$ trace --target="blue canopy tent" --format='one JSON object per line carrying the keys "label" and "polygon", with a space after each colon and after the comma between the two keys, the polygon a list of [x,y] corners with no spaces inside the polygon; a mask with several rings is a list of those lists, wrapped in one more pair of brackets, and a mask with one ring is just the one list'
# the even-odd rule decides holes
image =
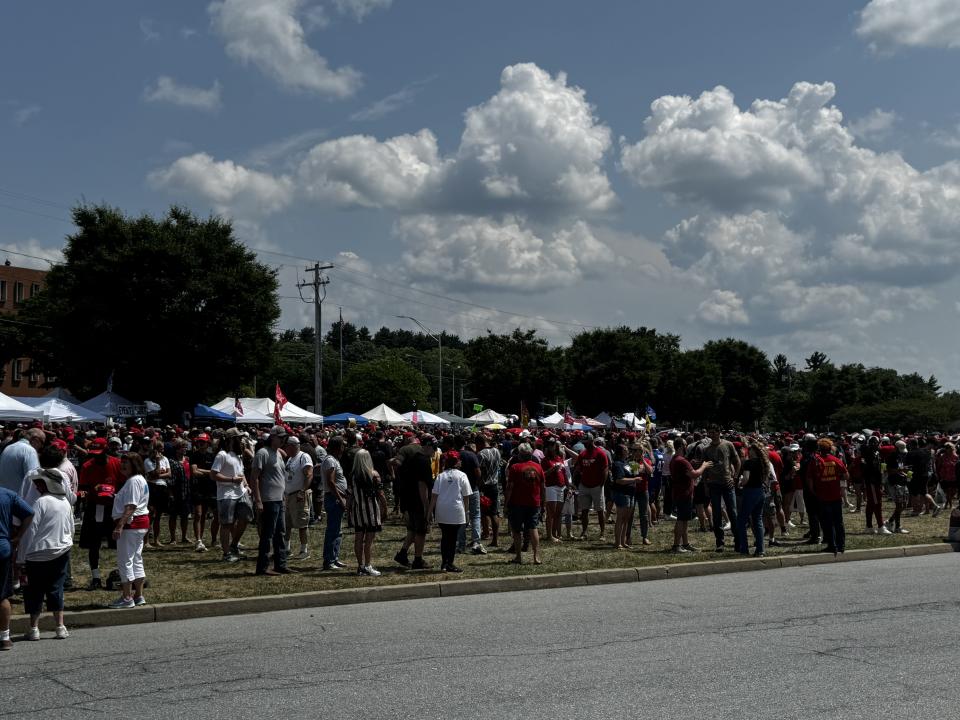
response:
{"label": "blue canopy tent", "polygon": [[233,422],[236,419],[231,415],[202,404],[198,404],[194,408],[193,415],[195,419],[207,419]]}
{"label": "blue canopy tent", "polygon": [[366,418],[359,414],[342,413],[335,415],[324,416],[324,424],[345,424],[352,420],[354,420],[358,426],[367,424],[370,422]]}

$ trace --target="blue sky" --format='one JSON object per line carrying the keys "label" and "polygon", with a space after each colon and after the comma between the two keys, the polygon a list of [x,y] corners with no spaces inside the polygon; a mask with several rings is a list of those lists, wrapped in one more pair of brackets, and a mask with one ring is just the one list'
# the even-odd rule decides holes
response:
{"label": "blue sky", "polygon": [[412,314],[431,326],[471,334],[523,325],[561,344],[582,325],[641,324],[680,334],[689,347],[714,337],[739,336],[798,361],[817,348],[839,362],[856,361],[937,375],[946,387],[960,387],[960,367],[951,330],[960,315],[954,254],[960,229],[960,120],[955,81],[960,53],[960,0],[835,0],[714,2],[337,0],[226,0],[216,3],[177,2],[19,3],[0,9],[0,249],[55,259],[69,225],[60,220],[77,200],[105,201],[131,212],[162,212],[172,201],[234,218],[238,234],[281,272],[284,327],[309,323],[308,310],[291,296],[305,258],[333,260],[329,301],[354,322],[397,325],[396,314]]}

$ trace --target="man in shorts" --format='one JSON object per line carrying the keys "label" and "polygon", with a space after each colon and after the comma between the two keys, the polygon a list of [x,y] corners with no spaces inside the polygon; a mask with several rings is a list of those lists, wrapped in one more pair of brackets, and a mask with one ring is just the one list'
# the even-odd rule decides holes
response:
{"label": "man in shorts", "polygon": [[527,534],[533,555],[533,563],[539,565],[542,561],[540,556],[538,526],[545,507],[545,477],[541,464],[533,459],[533,449],[529,443],[523,443],[518,446],[517,455],[518,461],[509,467],[505,492],[505,502],[514,543],[515,557],[508,562],[518,564],[522,563],[522,536]]}
{"label": "man in shorts", "polygon": [[300,440],[296,435],[290,435],[287,439],[285,451],[287,457],[286,466],[286,479],[284,500],[285,510],[285,535],[288,554],[290,550],[290,540],[293,528],[298,531],[300,545],[299,553],[294,559],[303,560],[309,559],[308,530],[312,500],[313,461],[310,454],[301,449]]}
{"label": "man in shorts", "polygon": [[[212,479],[210,470],[215,456],[210,449],[210,437],[205,433],[200,433],[194,438],[193,449],[189,455],[191,467],[191,496],[194,502],[193,522],[196,545],[195,551],[205,553],[207,549],[203,541],[207,516],[211,512],[216,508],[216,484]],[[214,512],[211,524],[211,544],[216,547],[220,524],[218,515]]]}
{"label": "man in shorts", "polygon": [[604,487],[610,467],[609,457],[603,449],[596,446],[593,434],[589,432],[583,438],[584,450],[580,452],[574,463],[574,473],[578,480],[578,494],[581,528],[580,540],[586,538],[590,511],[595,510],[597,514],[599,527],[599,537],[603,539],[605,527],[605,512]]}
{"label": "man in shorts", "polygon": [[[435,439],[429,435],[424,435],[418,444],[412,442],[401,449],[394,460],[401,486],[401,508],[404,512],[405,522],[407,532],[401,548],[395,556],[395,561],[402,566],[414,569],[428,569],[422,557],[428,528],[427,512],[433,485],[432,458],[435,452]],[[407,557],[411,544],[414,548],[415,555],[412,565]]]}

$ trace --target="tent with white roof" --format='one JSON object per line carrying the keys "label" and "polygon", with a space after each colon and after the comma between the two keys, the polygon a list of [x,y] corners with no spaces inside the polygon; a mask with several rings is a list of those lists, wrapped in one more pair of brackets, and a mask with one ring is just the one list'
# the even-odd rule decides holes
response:
{"label": "tent with white roof", "polygon": [[362,414],[367,420],[377,422],[378,424],[397,425],[411,425],[410,421],[405,417],[382,402],[381,404]]}
{"label": "tent with white roof", "polygon": [[[237,416],[234,397],[228,397],[209,407],[237,417],[237,423],[262,423],[273,422],[275,401],[268,398],[255,398],[241,397],[240,401],[244,415]],[[285,422],[308,424],[324,422],[322,416],[310,412],[288,401],[281,410],[281,419]],[[248,419],[248,415],[260,419]]]}
{"label": "tent with white roof", "polygon": [[80,405],[76,405],[67,401],[49,397],[21,397],[15,399],[41,412],[44,422],[80,422],[105,423],[107,418],[103,415]]}
{"label": "tent with white roof", "polygon": [[451,425],[450,421],[444,418],[422,410],[415,410],[403,414],[403,418],[414,424],[437,425]]}
{"label": "tent with white roof", "polygon": [[552,415],[539,419],[539,422],[546,427],[551,428],[556,428],[561,427],[564,423],[564,415],[558,412],[552,413]]}
{"label": "tent with white roof", "polygon": [[42,419],[42,413],[41,411],[0,392],[0,420],[35,420]]}
{"label": "tent with white roof", "polygon": [[468,418],[469,420],[484,424],[496,423],[497,424],[506,424],[508,420],[507,416],[501,414],[491,409],[487,409]]}

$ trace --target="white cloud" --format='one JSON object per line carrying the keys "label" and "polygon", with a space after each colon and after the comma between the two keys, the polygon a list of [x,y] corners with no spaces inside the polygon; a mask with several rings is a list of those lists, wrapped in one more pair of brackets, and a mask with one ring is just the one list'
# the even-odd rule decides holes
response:
{"label": "white cloud", "polygon": [[380,141],[368,136],[350,136],[322,143],[311,151],[301,169],[301,178],[311,194],[339,204],[394,208],[406,212],[430,211],[472,214],[525,211],[551,214],[607,211],[616,205],[616,198],[601,165],[611,143],[609,129],[597,121],[582,89],[568,85],[564,73],[553,76],[531,63],[508,66],[501,75],[501,90],[489,100],[467,110],[464,129],[457,153],[441,158],[434,134],[429,129]]}
{"label": "white cloud", "polygon": [[333,0],[334,5],[341,14],[351,14],[359,23],[369,14],[377,10],[389,8],[392,4],[392,0]]}
{"label": "white cloud", "polygon": [[159,32],[155,30],[154,21],[148,18],[141,18],[139,21],[139,27],[144,39],[151,42],[159,40],[161,36]]}
{"label": "white cloud", "polygon": [[44,270],[48,270],[51,263],[58,263],[63,262],[62,248],[52,248],[44,246],[35,238],[30,238],[24,242],[0,242],[0,264],[8,259],[12,265]]}
{"label": "white cloud", "polygon": [[307,44],[300,16],[305,0],[273,0],[269,3],[258,0],[225,0],[211,3],[209,9],[214,29],[225,41],[227,54],[244,64],[252,64],[265,74],[289,89],[338,98],[350,96],[358,89],[361,81],[361,74],[348,66],[336,69],[331,68],[326,60]]}
{"label": "white cloud", "polygon": [[417,95],[425,85],[435,78],[430,78],[414,82],[407,85],[396,92],[388,95],[374,102],[351,115],[349,120],[356,121],[370,121],[380,119],[413,102]]}
{"label": "white cloud", "polygon": [[750,322],[742,300],[735,292],[722,290],[714,290],[707,299],[698,306],[696,313],[696,318],[707,324],[727,326],[734,325],[745,325]]}
{"label": "white cloud", "polygon": [[265,144],[250,151],[247,155],[247,162],[255,167],[265,167],[279,163],[288,164],[292,157],[298,160],[304,151],[328,135],[324,128],[312,128]]}
{"label": "white cloud", "polygon": [[954,0],[871,0],[860,13],[860,21],[856,30],[857,34],[869,41],[873,47],[882,50],[890,50],[898,46],[953,48],[960,47],[960,4]]}
{"label": "white cloud", "polygon": [[245,168],[230,161],[216,161],[204,152],[179,158],[169,167],[152,172],[147,179],[152,187],[169,191],[177,195],[198,195],[212,202],[215,210],[219,213],[240,218],[254,219],[280,211],[293,202],[294,190],[292,181],[286,176],[275,176]]}
{"label": "white cloud", "polygon": [[960,149],[960,123],[950,128],[935,130],[931,135],[931,139],[934,143],[953,150]]}
{"label": "white cloud", "polygon": [[185,40],[188,40],[198,35],[198,31],[194,28],[190,27],[182,27],[179,31],[180,37]]}
{"label": "white cloud", "polygon": [[577,221],[568,226],[539,229],[520,216],[508,216],[500,220],[478,217],[420,215],[402,219],[396,229],[408,248],[402,259],[409,279],[462,289],[479,288],[529,294],[595,277],[612,268],[613,259],[605,245],[598,241],[586,222]]}
{"label": "white cloud", "polygon": [[849,123],[850,130],[856,137],[866,140],[882,140],[888,136],[899,119],[897,113],[876,108],[865,116]]}
{"label": "white cloud", "polygon": [[168,76],[160,76],[155,83],[146,87],[144,91],[144,99],[148,102],[170,103],[179,106],[213,112],[221,108],[221,84],[216,80],[210,89],[178,84],[174,79]]}
{"label": "white cloud", "polygon": [[34,104],[26,104],[18,102],[12,102],[14,109],[12,116],[12,121],[15,126],[23,126],[41,111],[41,106]]}

